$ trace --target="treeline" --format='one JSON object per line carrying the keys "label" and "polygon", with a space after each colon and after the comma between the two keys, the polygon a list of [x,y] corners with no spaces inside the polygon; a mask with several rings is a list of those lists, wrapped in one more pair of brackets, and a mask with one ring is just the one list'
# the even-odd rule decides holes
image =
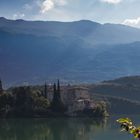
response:
{"label": "treeline", "polygon": [[44,97],[40,95],[36,92],[34,91],[29,87],[16,87],[18,88],[14,88],[11,93],[8,93],[4,92],[4,93],[0,95],[0,116],[5,117],[28,117],[36,115],[40,115],[40,113],[45,113],[49,106],[49,101]]}
{"label": "treeline", "polygon": [[[68,116],[68,114],[66,113],[68,109],[67,105],[62,102],[61,97],[61,93],[59,79],[56,85],[55,82],[52,88],[53,88],[53,97],[52,101],[49,101],[47,97],[48,91],[48,87],[46,83],[45,84],[43,87],[43,90],[37,90],[33,88],[30,86],[24,86],[11,88],[10,90],[4,91],[2,87],[2,83],[0,79],[0,117],[50,117],[55,116],[53,117],[62,116]],[[96,107],[92,110],[84,110],[78,114],[77,115],[83,116],[87,116],[102,117],[106,115],[106,109],[105,104],[103,104],[99,103],[101,104],[96,104]]]}
{"label": "treeline", "polygon": [[55,83],[53,87],[53,100],[50,102],[47,98],[47,86],[45,83],[44,90],[39,92],[38,90],[35,90],[29,86],[25,86],[12,88],[9,92],[4,91],[2,87],[2,83],[0,80],[0,116],[5,117],[27,117],[34,116],[38,117],[43,116],[49,116],[55,113],[59,113],[63,114],[65,112],[66,108],[61,100],[59,79],[57,85],[57,87]]}

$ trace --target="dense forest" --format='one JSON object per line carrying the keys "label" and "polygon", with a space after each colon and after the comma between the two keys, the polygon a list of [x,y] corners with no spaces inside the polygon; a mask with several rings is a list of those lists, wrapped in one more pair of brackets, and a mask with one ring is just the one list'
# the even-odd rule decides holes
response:
{"label": "dense forest", "polygon": [[[68,97],[67,96],[67,100],[63,96],[67,94],[67,89],[64,93],[64,88],[68,88],[67,87],[66,85],[60,85],[59,80],[57,84],[55,83],[51,85],[47,85],[46,83],[43,85],[31,86],[26,86],[12,87],[6,90],[3,89],[3,86],[1,80],[0,82],[0,117],[50,117],[55,116],[69,116],[72,114],[68,114],[69,107],[67,102],[72,99]],[[106,116],[106,115],[108,111],[109,115],[113,115],[118,114],[118,115],[125,114],[139,114],[140,103],[139,98],[140,100],[140,76],[134,76],[130,77],[124,77],[117,79],[108,81],[104,81],[99,83],[91,84],[87,84],[77,85],[77,87],[86,87],[90,95],[90,99],[93,100],[96,105],[93,109],[87,110],[88,109],[84,109],[81,111],[77,111],[76,114],[78,116],[88,116],[97,117]],[[50,101],[49,94],[49,87],[51,90],[52,98]],[[71,85],[71,88],[74,88],[74,85]]]}
{"label": "dense forest", "polygon": [[[69,117],[69,114],[67,114],[68,110],[68,107],[66,103],[65,105],[61,99],[61,87],[59,81],[52,86],[53,92],[53,99],[50,101],[47,96],[47,87],[48,87],[46,83],[45,84],[41,89],[36,86],[27,86],[13,87],[7,90],[4,90],[2,86],[2,82],[0,79],[0,117]],[[85,109],[78,111],[77,112],[77,116],[87,117],[103,117],[107,116],[107,113],[105,103],[100,102],[99,101],[93,109]]]}

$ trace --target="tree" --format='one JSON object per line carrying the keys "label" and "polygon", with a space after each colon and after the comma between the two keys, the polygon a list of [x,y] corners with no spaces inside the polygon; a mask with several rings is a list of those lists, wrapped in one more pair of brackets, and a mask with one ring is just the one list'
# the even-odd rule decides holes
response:
{"label": "tree", "polygon": [[13,95],[15,100],[14,105],[14,115],[17,116],[23,116],[21,117],[26,116],[24,117],[28,116],[32,116],[37,115],[41,112],[46,113],[49,106],[49,102],[46,97],[40,96],[40,95],[39,91],[31,88],[32,87],[28,87],[24,86],[26,87],[18,87],[13,89]]}
{"label": "tree", "polygon": [[51,103],[51,109],[55,112],[61,113],[65,112],[65,107],[61,99],[61,95],[60,86],[59,80],[58,79],[57,87],[56,89],[56,84],[54,83],[53,89],[54,91],[53,95],[53,99]]}
{"label": "tree", "polygon": [[47,96],[48,88],[46,83],[45,81],[44,92],[44,97],[47,98]]}
{"label": "tree", "polygon": [[58,78],[57,87],[57,95],[60,101],[61,100],[61,96],[60,93],[61,95],[60,90],[60,83]]}
{"label": "tree", "polygon": [[27,99],[27,97],[30,91],[30,88],[28,87],[16,87],[18,88],[14,88],[12,92],[15,97],[15,105],[18,107],[24,106],[25,103]]}
{"label": "tree", "polygon": [[106,103],[103,101],[101,101],[97,103],[96,106],[93,111],[94,112],[94,116],[97,117],[103,117],[108,116],[108,114],[106,108]]}
{"label": "tree", "polygon": [[14,100],[13,96],[10,94],[8,93],[4,93],[0,95],[0,116],[6,116],[11,110],[13,106]]}
{"label": "tree", "polygon": [[2,81],[0,79],[0,94],[4,93],[3,92]]}
{"label": "tree", "polygon": [[58,99],[57,94],[56,84],[54,82],[53,89],[53,98],[52,102],[54,103],[58,100],[57,97]]}

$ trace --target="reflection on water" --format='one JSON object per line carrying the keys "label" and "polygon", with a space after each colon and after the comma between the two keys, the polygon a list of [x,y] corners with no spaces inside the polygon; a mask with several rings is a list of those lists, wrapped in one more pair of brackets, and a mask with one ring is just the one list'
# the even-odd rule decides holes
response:
{"label": "reflection on water", "polygon": [[4,120],[0,120],[0,140],[89,140],[94,138],[94,134],[101,129],[104,129],[105,127],[106,121],[104,120],[100,121],[96,121],[93,119],[86,119],[84,118],[80,119],[74,118],[76,119],[62,119],[58,118],[60,119],[16,119]]}
{"label": "reflection on water", "polygon": [[[118,117],[113,117],[107,121],[105,120],[100,121],[92,119],[93,118],[77,118],[73,119],[69,118],[60,119],[60,118],[53,119],[47,118],[49,119],[16,119],[0,120],[0,140],[133,140],[134,138],[126,133],[120,133],[118,124],[116,123],[116,119],[120,118]],[[134,121],[136,125],[140,124],[140,117],[138,116],[132,116],[134,117],[130,117]]]}

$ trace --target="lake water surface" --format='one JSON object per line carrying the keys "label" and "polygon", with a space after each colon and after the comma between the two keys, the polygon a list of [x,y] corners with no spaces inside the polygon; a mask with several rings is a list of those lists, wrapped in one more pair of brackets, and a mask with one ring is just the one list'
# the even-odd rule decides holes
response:
{"label": "lake water surface", "polygon": [[[116,120],[120,117],[112,117],[107,120],[97,121],[93,119],[85,118],[74,118],[76,119],[69,118],[65,118],[49,119],[51,118],[45,119],[14,119],[0,120],[0,140],[133,140],[134,138],[130,135],[126,133],[122,132],[120,132],[119,126],[116,122]],[[136,125],[140,124],[140,116],[131,116],[130,118],[134,121]]]}

